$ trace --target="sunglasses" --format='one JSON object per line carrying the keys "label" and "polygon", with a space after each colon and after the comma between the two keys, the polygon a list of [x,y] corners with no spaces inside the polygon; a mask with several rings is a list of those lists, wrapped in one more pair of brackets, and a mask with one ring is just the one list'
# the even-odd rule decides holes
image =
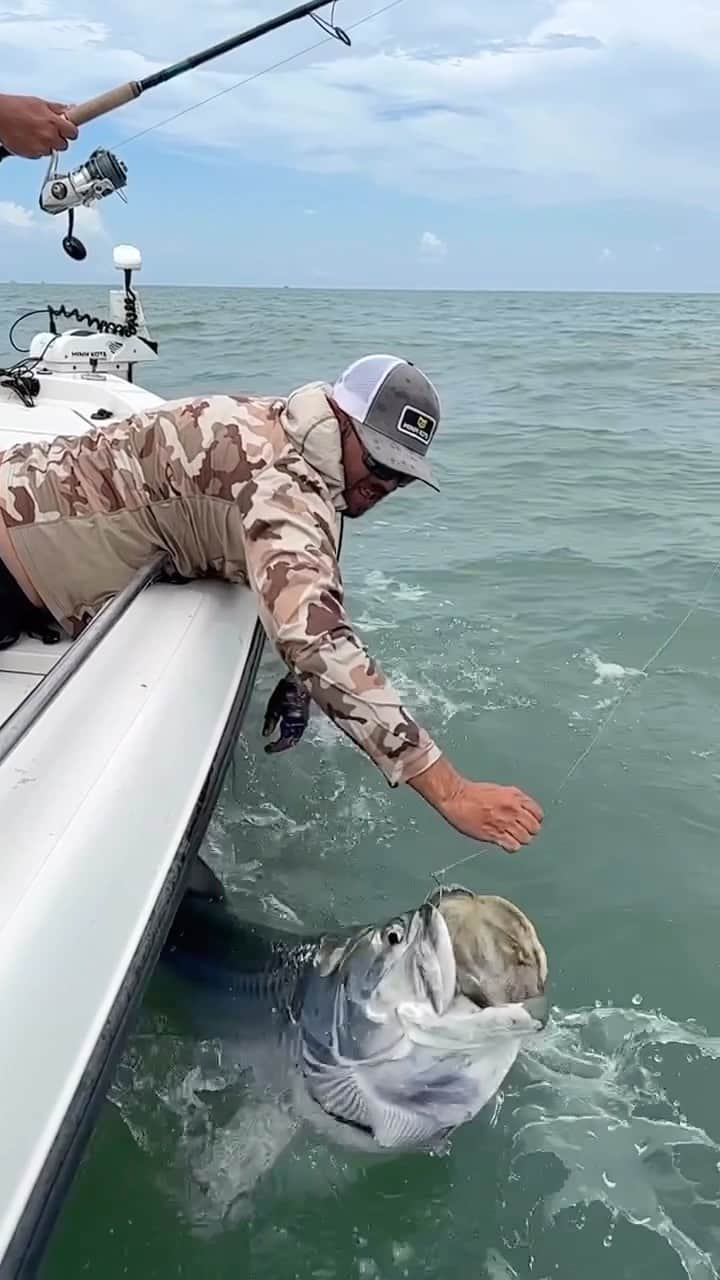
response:
{"label": "sunglasses", "polygon": [[398,472],[377,461],[363,449],[363,462],[368,472],[384,483],[394,483],[396,487],[400,488],[405,487],[413,482],[415,477]]}

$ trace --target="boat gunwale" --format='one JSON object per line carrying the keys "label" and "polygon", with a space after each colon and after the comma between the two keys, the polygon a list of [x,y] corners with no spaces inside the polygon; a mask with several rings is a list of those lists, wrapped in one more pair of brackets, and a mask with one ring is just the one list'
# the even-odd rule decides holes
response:
{"label": "boat gunwale", "polygon": [[34,687],[0,725],[0,766],[35,724],[40,716],[79,670],[119,619],[125,614],[139,594],[155,581],[163,570],[167,558],[165,552],[159,552],[148,565],[140,569],[123,589],[110,599]]}

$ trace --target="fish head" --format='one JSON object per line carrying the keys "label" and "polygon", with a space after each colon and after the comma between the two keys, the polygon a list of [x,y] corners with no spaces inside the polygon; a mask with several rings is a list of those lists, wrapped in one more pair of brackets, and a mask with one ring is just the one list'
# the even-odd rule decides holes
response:
{"label": "fish head", "polygon": [[454,954],[447,925],[441,913],[431,903],[423,903],[420,907],[396,916],[380,925],[365,928],[345,950],[338,971],[349,1000],[373,1023],[384,1022],[393,1015],[399,1004],[409,1000],[427,1003],[438,1014],[447,1008],[455,993],[456,973]]}
{"label": "fish head", "polygon": [[414,1071],[406,1061],[415,1048],[403,1025],[402,1011],[407,1005],[430,1021],[449,1008],[456,994],[456,970],[451,940],[443,916],[431,903],[426,904],[380,923],[354,929],[346,940],[322,939],[305,985],[299,1019],[300,1068],[309,1099],[329,1118],[368,1135],[373,1145],[394,1145],[383,1138]]}
{"label": "fish head", "polygon": [[438,1015],[448,1008],[456,992],[456,969],[453,948],[446,921],[433,904],[424,902],[420,907],[395,916],[380,924],[361,927],[340,945],[332,940],[322,940],[304,1004],[303,1025],[327,1040],[332,1026],[336,1051],[357,1061],[369,1061],[393,1045],[401,1034],[397,1013],[399,1007],[410,1001]]}
{"label": "fish head", "polygon": [[[433,893],[430,902],[444,919],[454,952],[456,984],[453,1000],[440,1013],[409,1001],[400,1006],[397,1013],[411,1047],[404,1064],[405,1077],[401,1084],[396,1076],[395,1097],[414,1117],[404,1120],[404,1134],[430,1133],[436,1139],[473,1118],[496,1096],[524,1044],[544,1029],[548,1018],[547,986],[548,966],[546,953],[532,922],[514,903],[494,895],[477,895],[458,886]],[[398,1122],[389,1110],[390,1126],[375,1139],[392,1146]],[[384,1097],[390,1101],[392,1087],[389,1075],[384,1082]]]}
{"label": "fish head", "polygon": [[524,1037],[543,1028],[547,958],[532,923],[511,903],[458,890],[440,893],[419,907],[379,925],[361,928],[343,943],[323,942],[305,993],[301,1021],[302,1070],[308,1094],[326,1115],[367,1133],[377,1148],[408,1149],[432,1145],[460,1124],[471,1119],[493,1098],[514,1062]]}

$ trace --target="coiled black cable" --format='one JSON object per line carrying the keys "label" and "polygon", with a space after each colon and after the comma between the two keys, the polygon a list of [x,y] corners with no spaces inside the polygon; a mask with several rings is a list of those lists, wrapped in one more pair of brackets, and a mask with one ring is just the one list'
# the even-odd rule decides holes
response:
{"label": "coiled black cable", "polygon": [[63,305],[57,307],[49,305],[48,310],[52,322],[58,319],[74,320],[101,333],[124,337],[134,336],[137,332],[137,311],[134,295],[125,295],[125,306],[127,323],[123,325],[81,312],[76,308],[68,308]]}
{"label": "coiled black cable", "polygon": [[21,366],[16,366],[8,369],[0,368],[0,386],[14,392],[27,408],[33,408],[35,399],[40,391],[40,381],[26,369]]}

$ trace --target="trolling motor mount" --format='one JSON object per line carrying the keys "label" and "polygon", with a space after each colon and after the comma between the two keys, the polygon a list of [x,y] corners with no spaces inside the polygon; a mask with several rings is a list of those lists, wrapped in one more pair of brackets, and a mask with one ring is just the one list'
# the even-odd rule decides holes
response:
{"label": "trolling motor mount", "polygon": [[59,153],[53,152],[47,172],[40,191],[39,204],[43,212],[53,215],[68,213],[68,231],[62,242],[65,252],[75,260],[83,260],[88,252],[82,242],[73,234],[74,210],[81,206],[88,207],[104,197],[116,193],[126,200],[122,190],[127,184],[127,166],[110,151],[98,147],[83,164],[65,174],[57,173]]}

